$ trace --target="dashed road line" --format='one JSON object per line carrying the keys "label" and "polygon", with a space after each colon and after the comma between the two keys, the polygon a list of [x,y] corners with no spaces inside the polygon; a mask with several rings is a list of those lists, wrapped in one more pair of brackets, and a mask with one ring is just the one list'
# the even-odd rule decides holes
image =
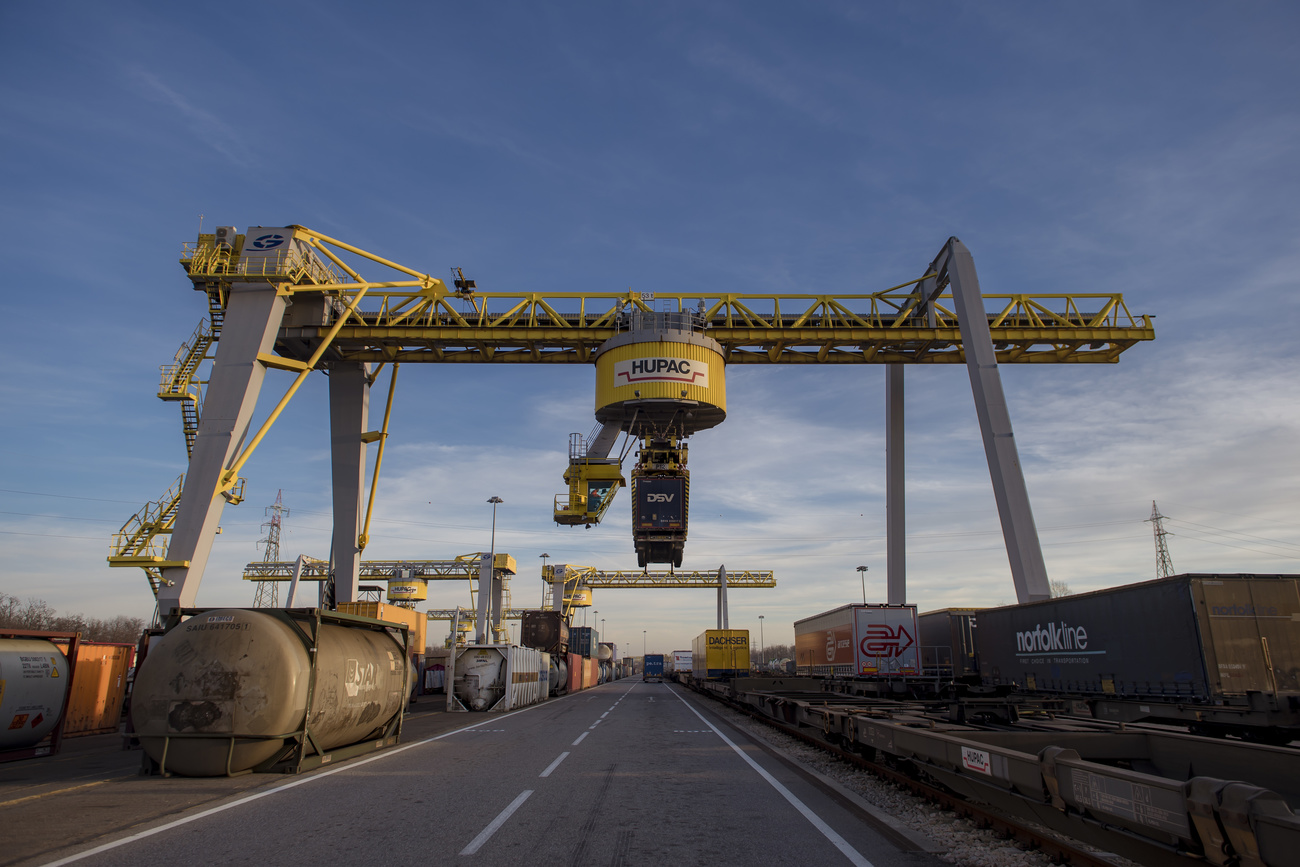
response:
{"label": "dashed road line", "polygon": [[580,744],[582,740],[586,738],[590,731],[584,732],[570,745],[572,746],[576,746]]}
{"label": "dashed road line", "polygon": [[458,854],[463,856],[475,854],[510,817],[532,794],[534,790],[525,790],[518,796]]}
{"label": "dashed road line", "polygon": [[538,776],[542,778],[548,777],[571,753],[566,751],[561,754]]}

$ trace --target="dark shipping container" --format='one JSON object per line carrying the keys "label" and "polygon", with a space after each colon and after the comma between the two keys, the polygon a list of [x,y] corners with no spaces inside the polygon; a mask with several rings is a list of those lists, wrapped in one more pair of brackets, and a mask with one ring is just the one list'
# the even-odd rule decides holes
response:
{"label": "dark shipping container", "polygon": [[686,492],[686,479],[682,477],[663,477],[652,476],[636,478],[634,529],[653,530],[682,529],[685,525]]}
{"label": "dark shipping container", "polygon": [[1013,684],[1028,690],[1181,700],[1241,702],[1247,694],[1300,695],[1300,575],[1184,575],[1027,604],[977,612],[981,680],[988,685]]}
{"label": "dark shipping container", "polygon": [[927,612],[918,616],[918,626],[923,672],[928,675],[957,678],[979,676],[976,613],[981,609],[967,608],[952,608]]}
{"label": "dark shipping container", "polygon": [[553,654],[563,653],[569,640],[569,629],[561,612],[553,610],[528,610],[523,613],[521,633],[521,644]]}
{"label": "dark shipping container", "polygon": [[571,627],[569,631],[569,643],[570,651],[584,657],[589,658],[597,656],[599,642],[597,630],[592,627]]}

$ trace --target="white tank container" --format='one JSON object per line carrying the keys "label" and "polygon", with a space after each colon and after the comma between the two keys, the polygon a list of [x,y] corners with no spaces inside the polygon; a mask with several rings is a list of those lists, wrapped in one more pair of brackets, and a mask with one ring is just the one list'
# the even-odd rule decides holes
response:
{"label": "white tank container", "polygon": [[452,688],[448,695],[448,711],[484,711],[501,712],[527,706],[546,699],[549,693],[550,665],[549,654],[530,648],[513,645],[470,645],[456,652]]}
{"label": "white tank container", "polygon": [[53,730],[63,712],[69,679],[69,666],[65,654],[50,641],[41,639],[0,639],[0,750],[19,749],[34,746]]}

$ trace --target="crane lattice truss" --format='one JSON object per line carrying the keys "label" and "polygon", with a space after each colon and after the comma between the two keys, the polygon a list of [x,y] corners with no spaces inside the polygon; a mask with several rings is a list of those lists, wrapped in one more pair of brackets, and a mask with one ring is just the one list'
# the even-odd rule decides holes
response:
{"label": "crane lattice truss", "polygon": [[[1019,599],[1046,598],[1047,582],[996,369],[1004,363],[1112,363],[1137,342],[1155,339],[1151,316],[1133,316],[1119,293],[982,293],[969,251],[954,237],[916,278],[874,293],[590,292],[481,292],[461,274],[449,287],[446,281],[301,226],[250,229],[243,236],[226,226],[185,246],[180,260],[195,288],[206,294],[212,325],[208,333],[221,341],[203,397],[183,500],[170,500],[123,529],[109,563],[145,567],[162,611],[193,606],[223,507],[242,498],[240,471],[310,371],[330,366],[331,429],[334,446],[334,561],[345,601],[355,594],[365,536],[360,509],[365,443],[384,442],[388,430],[367,430],[366,402],[376,363],[590,363],[599,346],[618,333],[630,308],[692,311],[731,364],[885,364],[967,364]],[[199,335],[164,377],[163,395],[197,405],[196,359],[208,356],[209,335]],[[249,424],[267,369],[290,371],[296,377],[260,428],[249,436]],[[890,561],[890,598],[895,596],[895,568],[902,577],[902,557]],[[171,531],[165,555],[154,537]],[[902,540],[901,523],[890,521],[890,536]],[[384,268],[381,280],[360,272]],[[342,468],[356,464],[355,484]]]}
{"label": "crane lattice truss", "polygon": [[[568,565],[566,575],[566,583],[579,584],[588,588],[698,588],[717,589],[722,586],[717,571],[598,570],[594,568]],[[763,588],[775,588],[776,580],[772,571],[728,570],[726,574],[726,587],[730,589]],[[552,582],[554,567],[547,567],[543,574],[544,580]]]}
{"label": "crane lattice truss", "polygon": [[[427,609],[425,613],[426,619],[431,620],[451,621],[459,618],[462,622],[471,624],[475,623],[476,613],[474,609],[462,608],[458,609]],[[527,609],[511,608],[505,608],[498,619],[507,620],[522,620]]]}
{"label": "crane lattice truss", "polygon": [[[320,303],[279,330],[274,347],[281,358],[302,361],[327,343],[326,359],[356,362],[519,363],[590,363],[596,348],[619,331],[620,314],[630,307],[701,311],[708,335],[723,346],[727,363],[837,364],[896,363],[956,364],[965,362],[958,318],[944,284],[917,290],[934,272],[877,293],[834,293],[596,292],[482,292],[448,287],[442,280],[301,227],[289,227],[332,266],[298,251],[248,260],[216,248],[209,235],[186,247],[181,260],[196,287],[225,298],[234,282],[263,281],[290,295],[316,295]],[[1137,342],[1155,338],[1151,317],[1131,315],[1120,293],[1039,293],[985,294],[989,329],[1001,363],[1109,363]],[[350,254],[411,279],[366,282],[341,257]]]}
{"label": "crane lattice truss", "polygon": [[[438,580],[475,580],[479,578],[481,553],[460,556],[451,560],[417,560],[361,561],[359,573],[360,578],[374,580],[405,579]],[[297,564],[293,561],[273,562],[253,562],[246,564],[242,579],[250,581],[291,581]],[[325,560],[310,560],[304,564],[299,581],[326,581],[329,576],[329,563]]]}

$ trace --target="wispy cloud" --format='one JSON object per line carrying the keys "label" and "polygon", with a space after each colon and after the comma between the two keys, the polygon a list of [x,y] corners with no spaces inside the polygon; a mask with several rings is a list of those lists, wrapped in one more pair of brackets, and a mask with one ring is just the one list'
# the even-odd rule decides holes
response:
{"label": "wispy cloud", "polygon": [[208,110],[201,108],[147,69],[137,65],[129,65],[125,68],[129,78],[137,84],[142,92],[155,101],[168,106],[178,114],[190,132],[204,144],[222,155],[240,168],[246,168],[254,162],[252,150],[246,140],[234,126],[224,121]]}

